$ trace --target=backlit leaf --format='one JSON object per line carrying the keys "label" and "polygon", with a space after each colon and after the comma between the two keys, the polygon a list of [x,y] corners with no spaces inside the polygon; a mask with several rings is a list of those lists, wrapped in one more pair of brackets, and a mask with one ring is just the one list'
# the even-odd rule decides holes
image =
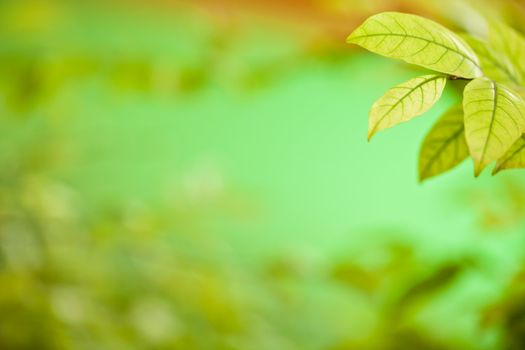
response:
{"label": "backlit leaf", "polygon": [[512,28],[502,23],[491,23],[489,30],[488,43],[494,50],[503,54],[508,61],[516,67],[520,76],[519,81],[523,81],[525,76],[525,38],[518,32]]}
{"label": "backlit leaf", "polygon": [[478,176],[487,165],[503,156],[521,135],[525,126],[525,103],[520,96],[502,85],[498,84],[487,78],[478,78],[469,83],[466,87],[464,93],[463,105],[465,114],[465,132],[468,146],[475,165],[475,175]]}
{"label": "backlit leaf", "polygon": [[412,79],[391,89],[382,97],[374,103],[369,115],[369,140],[377,132],[384,129],[392,127],[400,123],[405,122],[426,112],[438,101],[441,96],[447,81],[446,76],[440,75],[428,75]]}
{"label": "backlit leaf", "polygon": [[361,46],[370,51],[384,56],[401,59],[406,62],[444,73],[465,78],[474,78],[482,76],[479,60],[473,51],[460,37],[444,27],[434,22],[418,16],[393,12],[385,12],[370,17],[348,37],[347,41]]}
{"label": "backlit leaf", "polygon": [[510,61],[503,52],[491,48],[488,43],[480,39],[467,35],[463,35],[462,37],[476,53],[480,61],[482,69],[485,75],[493,80],[502,83],[518,85],[522,84],[522,78],[519,71]]}
{"label": "backlit leaf", "polygon": [[465,138],[464,127],[464,114],[461,105],[452,108],[441,117],[429,132],[424,141],[421,149],[419,161],[419,176],[421,181],[443,173],[455,167],[467,158],[469,153]]}
{"label": "backlit leaf", "polygon": [[498,162],[493,172],[494,175],[503,170],[521,168],[525,168],[525,135],[522,135],[514,144],[510,149]]}

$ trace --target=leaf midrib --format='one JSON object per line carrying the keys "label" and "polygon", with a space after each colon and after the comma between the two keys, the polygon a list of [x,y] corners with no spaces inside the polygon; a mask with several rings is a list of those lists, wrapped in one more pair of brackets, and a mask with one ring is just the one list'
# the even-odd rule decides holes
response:
{"label": "leaf midrib", "polygon": [[493,81],[491,81],[494,97],[493,108],[491,114],[491,118],[490,123],[488,127],[488,133],[486,141],[484,145],[479,164],[478,166],[482,167],[483,166],[483,162],[485,158],[489,142],[491,138],[492,132],[493,127],[496,116],[497,107],[498,99],[498,89],[497,84]]}
{"label": "leaf midrib", "polygon": [[[374,135],[377,131],[380,125],[386,117],[410,95],[415,91],[420,88],[424,85],[430,82],[440,79],[445,79],[445,76],[441,75],[437,75],[425,80],[414,87],[412,88],[395,103],[391,106],[388,110],[378,121],[370,132],[370,137]],[[424,99],[424,96],[422,96],[422,99]]]}
{"label": "leaf midrib", "polygon": [[425,179],[431,167],[435,161],[444,151],[452,141],[456,140],[459,135],[464,131],[464,126],[461,126],[459,130],[453,133],[450,138],[447,139],[438,150],[431,158],[421,173],[421,175],[422,179]]}
{"label": "leaf midrib", "polygon": [[457,49],[449,47],[434,40],[407,34],[393,33],[377,33],[375,34],[369,34],[352,37],[350,39],[354,40],[354,39],[358,40],[363,38],[383,36],[407,37],[409,38],[421,40],[434,45],[439,46],[455,53],[466,59],[475,65],[479,69],[481,70],[480,64],[471,57],[462,52]]}

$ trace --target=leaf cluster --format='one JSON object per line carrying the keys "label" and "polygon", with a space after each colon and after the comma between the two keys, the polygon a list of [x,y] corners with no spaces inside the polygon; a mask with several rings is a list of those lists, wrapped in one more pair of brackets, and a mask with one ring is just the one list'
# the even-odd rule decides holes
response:
{"label": "leaf cluster", "polygon": [[433,71],[432,74],[414,78],[391,89],[372,106],[369,116],[369,140],[379,131],[410,120],[427,112],[439,101],[448,82],[460,79],[468,82],[463,89],[462,103],[452,107],[436,122],[422,143],[419,159],[419,177],[421,181],[441,174],[455,167],[469,157],[473,159],[475,176],[479,175],[490,164],[496,162],[493,175],[505,169],[525,168],[525,103],[524,99],[525,63],[525,38],[515,30],[501,23],[490,23],[488,35],[482,38],[466,34],[460,35],[432,21],[415,15],[393,12],[385,12],[370,17],[349,36],[347,41],[380,55],[401,60]]}

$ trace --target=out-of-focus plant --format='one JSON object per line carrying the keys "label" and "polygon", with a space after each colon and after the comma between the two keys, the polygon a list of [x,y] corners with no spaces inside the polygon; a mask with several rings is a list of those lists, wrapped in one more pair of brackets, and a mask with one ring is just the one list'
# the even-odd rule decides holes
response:
{"label": "out-of-focus plant", "polygon": [[[229,262],[221,244],[203,233],[207,229],[200,224],[203,214],[209,219],[206,205],[195,205],[191,194],[181,195],[182,206],[153,212],[139,205],[120,205],[106,209],[100,208],[88,215],[82,201],[73,189],[46,174],[52,165],[53,147],[41,147],[46,141],[34,139],[40,146],[31,143],[26,153],[20,152],[16,158],[2,159],[0,177],[0,314],[0,349],[89,349],[94,348],[129,349],[141,348],[172,349],[197,349],[268,348],[257,343],[266,341],[280,348],[281,334],[266,327],[252,299],[250,284]],[[220,206],[222,193],[215,193],[210,202]]]}
{"label": "out-of-focus plant", "polygon": [[137,348],[174,349],[336,349],[383,350],[412,348],[423,349],[472,349],[472,339],[439,338],[432,330],[443,326],[438,322],[420,322],[426,308],[441,300],[473,266],[468,258],[448,259],[433,261],[418,254],[414,245],[403,241],[371,242],[357,253],[347,252],[341,260],[315,259],[297,253],[262,263],[262,269],[244,266],[226,243],[213,235],[213,211],[220,211],[223,215],[236,215],[235,198],[214,180],[194,173],[176,193],[176,204],[154,209],[144,205],[119,203],[91,210],[74,189],[48,173],[62,163],[59,150],[63,145],[48,133],[42,132],[3,146],[19,149],[17,156],[0,158],[0,329],[0,349],[81,349],[102,348],[133,349]]}
{"label": "out-of-focus plant", "polygon": [[483,326],[487,328],[498,326],[501,330],[500,343],[499,347],[503,349],[516,350],[525,348],[525,269],[522,267],[514,276],[508,285],[503,294],[498,300],[486,308],[482,314],[482,318]]}
{"label": "out-of-focus plant", "polygon": [[518,178],[509,177],[501,179],[504,181],[496,183],[490,188],[469,188],[461,192],[461,201],[473,209],[478,219],[479,227],[490,232],[500,232],[511,231],[522,228],[525,218],[525,188]]}
{"label": "out-of-focus plant", "polygon": [[[117,204],[91,210],[75,190],[49,174],[53,168],[61,166],[60,149],[62,144],[45,132],[3,145],[19,149],[17,157],[0,157],[0,349],[81,349],[102,348],[123,349],[148,348],[163,349],[392,349],[415,344],[424,345],[442,343],[433,338],[419,325],[410,323],[412,309],[418,310],[417,304],[431,298],[453,281],[461,267],[436,266],[436,272],[422,271],[423,262],[414,257],[414,249],[408,245],[396,243],[384,246],[390,259],[371,268],[359,263],[360,256],[327,266],[328,271],[319,263],[299,256],[270,261],[264,271],[242,266],[226,243],[215,238],[210,223],[214,209],[226,215],[240,215],[232,207],[236,197],[224,192],[223,187],[202,183],[210,177],[194,174],[176,194],[176,204],[154,209],[138,204]],[[323,315],[323,310],[331,306],[331,298],[337,296],[342,302],[355,292],[364,294],[379,321],[370,332],[362,335],[357,343],[347,338],[344,329],[358,326],[361,315],[342,312],[342,306],[336,303],[338,314]],[[321,296],[316,303],[309,302],[308,293],[312,288]],[[402,319],[408,320],[406,325],[397,322]]]}
{"label": "out-of-focus plant", "polygon": [[425,113],[439,100],[448,81],[469,81],[464,88],[462,104],[452,108],[442,116],[428,134],[422,146],[419,163],[419,176],[422,181],[445,172],[458,165],[469,156],[473,159],[476,177],[491,163],[497,161],[493,174],[506,169],[525,167],[525,139],[522,135],[525,130],[525,102],[522,96],[524,85],[525,67],[523,63],[525,52],[525,39],[516,31],[501,23],[491,23],[488,37],[480,38],[468,35],[460,36],[433,21],[414,15],[391,12],[371,16],[349,36],[348,42],[359,45],[375,53],[429,69],[438,73],[415,78],[390,90],[372,106],[369,117],[369,139],[377,132],[410,120]]}
{"label": "out-of-focus plant", "polygon": [[[472,269],[474,265],[469,257],[435,263],[419,258],[411,246],[402,242],[388,242],[383,245],[379,244],[363,250],[351,259],[333,265],[331,272],[333,280],[347,286],[350,290],[359,291],[367,298],[363,299],[370,304],[378,318],[372,334],[359,341],[353,340],[344,340],[334,349],[404,349],[408,348],[427,349],[441,349],[470,348],[467,342],[463,343],[453,338],[447,339],[436,337],[432,330],[435,325],[422,323],[421,320],[426,308],[436,302],[448,290],[453,289],[464,273]],[[375,261],[365,256],[375,254],[380,258]]]}

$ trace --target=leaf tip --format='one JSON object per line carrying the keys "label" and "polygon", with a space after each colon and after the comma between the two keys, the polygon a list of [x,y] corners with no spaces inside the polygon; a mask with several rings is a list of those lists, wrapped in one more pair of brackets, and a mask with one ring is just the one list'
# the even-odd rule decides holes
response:
{"label": "leaf tip", "polygon": [[474,175],[477,179],[480,176],[483,170],[483,166],[481,165],[477,165],[475,168],[474,173]]}
{"label": "leaf tip", "polygon": [[420,165],[420,166],[418,170],[418,182],[421,184],[426,181],[426,180],[428,177],[425,171],[424,172],[424,167]]}
{"label": "leaf tip", "polygon": [[372,138],[374,137],[375,133],[374,131],[370,131],[368,134],[367,138],[368,142],[371,142]]}

